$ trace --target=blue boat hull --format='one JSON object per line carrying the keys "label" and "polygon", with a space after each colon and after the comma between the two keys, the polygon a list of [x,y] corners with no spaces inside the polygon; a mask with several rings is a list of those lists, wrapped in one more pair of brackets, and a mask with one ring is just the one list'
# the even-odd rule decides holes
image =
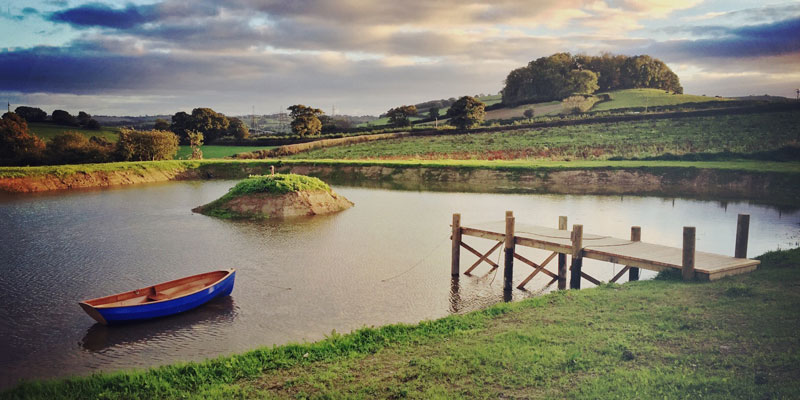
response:
{"label": "blue boat hull", "polygon": [[[180,297],[156,302],[106,308],[100,307],[93,307],[84,303],[80,304],[91,316],[101,322],[105,321],[106,324],[116,324],[134,322],[167,316],[187,311],[200,306],[216,298],[230,295],[234,286],[235,272],[232,272],[223,279],[210,286],[196,292]],[[102,320],[98,319],[87,307],[101,316]]]}

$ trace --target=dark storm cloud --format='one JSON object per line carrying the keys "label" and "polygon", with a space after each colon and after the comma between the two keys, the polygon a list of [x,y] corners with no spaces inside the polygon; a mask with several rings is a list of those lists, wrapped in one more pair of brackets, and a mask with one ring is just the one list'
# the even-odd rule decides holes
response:
{"label": "dark storm cloud", "polygon": [[65,10],[52,13],[47,17],[50,21],[60,23],[67,23],[77,28],[96,27],[103,27],[121,29],[126,29],[134,27],[144,23],[154,21],[157,17],[154,6],[150,5],[137,6],[129,3],[124,9],[115,9],[100,3],[92,3]]}
{"label": "dark storm cloud", "polygon": [[649,50],[656,54],[663,54],[675,59],[688,60],[695,58],[746,58],[783,55],[784,54],[800,52],[800,18],[794,18],[773,23],[733,28],[714,27],[708,30],[715,32],[720,37],[694,40],[680,40],[657,43],[651,46]]}

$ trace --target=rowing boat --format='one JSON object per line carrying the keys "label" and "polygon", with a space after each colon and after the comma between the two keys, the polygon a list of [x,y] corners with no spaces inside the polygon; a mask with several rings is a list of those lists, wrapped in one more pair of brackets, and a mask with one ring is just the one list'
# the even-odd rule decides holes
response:
{"label": "rowing boat", "polygon": [[202,305],[215,298],[229,295],[233,290],[235,275],[235,269],[209,272],[182,278],[131,291],[83,301],[79,303],[86,313],[101,324],[114,324],[138,321],[161,317],[184,312]]}

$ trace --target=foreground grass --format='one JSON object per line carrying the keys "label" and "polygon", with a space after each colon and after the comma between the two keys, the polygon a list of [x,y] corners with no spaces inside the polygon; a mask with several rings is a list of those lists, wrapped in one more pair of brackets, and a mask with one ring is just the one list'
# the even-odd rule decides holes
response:
{"label": "foreground grass", "polygon": [[79,127],[71,127],[47,123],[29,123],[28,125],[31,132],[45,141],[49,141],[54,137],[67,131],[71,131],[80,133],[89,138],[93,136],[101,137],[115,144],[118,140],[119,129],[112,127],[103,127],[99,130],[92,130]]}
{"label": "foreground grass", "polygon": [[795,398],[800,392],[800,337],[795,333],[800,320],[800,249],[763,254],[761,268],[756,272],[711,283],[686,283],[670,279],[636,282],[579,291],[563,291],[515,303],[502,303],[481,311],[410,325],[402,324],[362,329],[348,335],[333,334],[321,342],[264,348],[241,355],[139,371],[105,374],[59,381],[26,383],[0,395],[4,398],[170,398],[199,397],[332,398],[713,398]]}
{"label": "foreground grass", "polygon": [[577,161],[495,160],[421,160],[417,159],[399,160],[358,160],[324,159],[265,159],[263,160],[179,160],[140,162],[127,162],[26,167],[0,167],[0,178],[19,178],[49,175],[60,177],[76,174],[89,174],[97,172],[133,171],[144,174],[150,171],[183,171],[188,169],[207,168],[241,169],[248,168],[267,168],[271,165],[307,165],[352,166],[378,166],[415,168],[419,167],[434,168],[481,169],[500,170],[540,170],[544,171],[598,169],[630,169],[661,170],[706,169],[791,174],[800,174],[800,162],[772,162],[752,160],[710,161],[612,161],[608,160],[594,161],[581,160]]}
{"label": "foreground grass", "polygon": [[616,157],[633,158],[660,156],[668,153],[677,154],[720,152],[749,153],[774,150],[784,146],[800,144],[800,128],[797,123],[800,118],[800,110],[778,112],[646,120],[612,123],[601,123],[511,131],[453,135],[410,137],[312,150],[292,157],[311,159],[395,159],[412,158],[435,159],[473,159],[600,160]]}
{"label": "foreground grass", "polygon": [[614,91],[608,93],[612,100],[598,103],[590,111],[601,111],[626,108],[646,107],[676,105],[688,103],[699,103],[703,102],[725,100],[720,98],[685,94],[675,94],[667,93],[663,90],[655,89],[628,89],[624,90]]}

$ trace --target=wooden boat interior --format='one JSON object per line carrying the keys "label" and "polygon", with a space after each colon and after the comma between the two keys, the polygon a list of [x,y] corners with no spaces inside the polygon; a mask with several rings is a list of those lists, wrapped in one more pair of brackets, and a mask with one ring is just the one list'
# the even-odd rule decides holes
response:
{"label": "wooden boat interior", "polygon": [[224,278],[229,275],[232,271],[215,271],[207,273],[183,278],[172,281],[162,283],[152,286],[123,293],[85,301],[86,304],[99,308],[127,306],[163,301],[181,297],[196,292],[213,285]]}

